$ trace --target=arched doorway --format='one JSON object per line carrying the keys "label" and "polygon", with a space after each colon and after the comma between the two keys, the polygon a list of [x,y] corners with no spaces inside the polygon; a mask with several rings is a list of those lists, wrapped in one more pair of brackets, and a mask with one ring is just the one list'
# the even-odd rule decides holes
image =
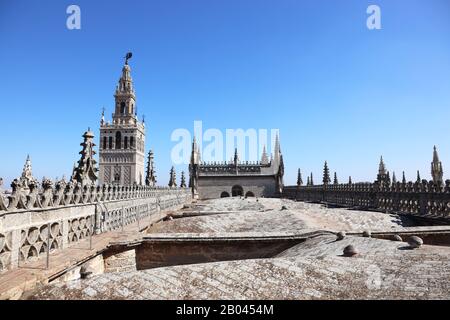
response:
{"label": "arched doorway", "polygon": [[246,199],[248,197],[255,197],[254,193],[250,191],[248,191],[245,195]]}
{"label": "arched doorway", "polygon": [[230,197],[230,194],[228,192],[224,191],[225,192],[222,192],[220,196],[221,198]]}
{"label": "arched doorway", "polygon": [[236,185],[232,187],[232,195],[233,197],[238,196],[243,196],[244,193],[243,190],[242,186],[238,185]]}

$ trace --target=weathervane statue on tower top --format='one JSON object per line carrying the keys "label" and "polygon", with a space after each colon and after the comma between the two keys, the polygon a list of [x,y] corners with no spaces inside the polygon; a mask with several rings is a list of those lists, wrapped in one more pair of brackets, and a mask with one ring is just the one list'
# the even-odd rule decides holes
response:
{"label": "weathervane statue on tower top", "polygon": [[132,56],[132,52],[128,52],[125,57],[125,64],[128,65],[128,61]]}

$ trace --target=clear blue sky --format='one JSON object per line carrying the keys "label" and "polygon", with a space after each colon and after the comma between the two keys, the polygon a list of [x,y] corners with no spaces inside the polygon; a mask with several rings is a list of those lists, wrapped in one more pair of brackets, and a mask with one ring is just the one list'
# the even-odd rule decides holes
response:
{"label": "clear blue sky", "polygon": [[[352,175],[354,181],[371,181],[375,179],[380,154],[384,156],[388,169],[399,177],[404,169],[408,179],[414,179],[417,169],[428,179],[433,144],[438,146],[446,177],[450,167],[450,2],[446,0],[349,0],[345,1],[255,0],[65,1],[40,1],[0,0],[1,122],[2,141],[1,145],[0,174],[7,182],[20,175],[27,153],[31,154],[35,176],[60,177],[70,175],[73,163],[78,157],[82,133],[90,126],[98,136],[99,119],[102,106],[112,113],[114,88],[120,75],[124,54],[131,49],[134,55],[130,62],[138,100],[139,114],[145,113],[147,122],[147,149],[154,148],[159,184],[167,184],[170,169],[171,133],[176,128],[193,129],[193,120],[202,120],[204,128],[252,128],[261,129],[279,128],[286,169],[286,184],[294,184],[298,166],[306,174],[312,171],[319,183],[324,160],[328,160],[331,171],[337,171],[341,181]],[[379,4],[382,14],[382,30],[369,31],[366,27],[366,9],[369,4]],[[66,7],[74,3],[81,7],[81,30],[67,30],[66,25]],[[178,166],[178,172],[187,167]]]}

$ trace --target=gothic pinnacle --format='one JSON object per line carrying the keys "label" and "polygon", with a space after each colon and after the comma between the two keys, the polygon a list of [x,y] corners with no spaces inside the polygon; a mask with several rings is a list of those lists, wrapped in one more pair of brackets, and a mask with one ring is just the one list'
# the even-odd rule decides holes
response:
{"label": "gothic pinnacle", "polygon": [[327,163],[327,161],[326,160],[324,164],[323,175],[323,183],[324,185],[328,185],[331,181],[329,173],[329,169]]}
{"label": "gothic pinnacle", "polygon": [[303,182],[300,167],[298,170],[297,182],[297,186],[299,186],[303,185]]}

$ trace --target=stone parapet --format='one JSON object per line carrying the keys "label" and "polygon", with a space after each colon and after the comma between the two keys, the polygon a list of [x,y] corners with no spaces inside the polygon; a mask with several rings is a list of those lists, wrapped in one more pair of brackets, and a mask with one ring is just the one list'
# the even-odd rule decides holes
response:
{"label": "stone parapet", "polygon": [[437,184],[432,181],[421,180],[422,182],[414,182],[388,184],[380,183],[365,183],[322,185],[306,186],[290,186],[284,187],[282,196],[293,200],[325,203],[345,207],[358,207],[359,209],[374,210],[379,210],[384,212],[413,215],[414,216],[448,220],[450,222],[450,179],[443,184]]}
{"label": "stone parapet", "polygon": [[[43,257],[54,250],[63,249],[93,234],[123,229],[123,226],[141,222],[144,226],[144,219],[156,214],[163,210],[176,208],[191,201],[191,192],[185,188],[153,188],[141,186],[98,186],[100,187],[84,188],[82,192],[66,192],[61,194],[56,190],[43,190],[32,197],[16,189],[7,201],[7,205],[0,209],[0,272],[17,267],[22,263]],[[44,201],[47,205],[43,206]]]}

